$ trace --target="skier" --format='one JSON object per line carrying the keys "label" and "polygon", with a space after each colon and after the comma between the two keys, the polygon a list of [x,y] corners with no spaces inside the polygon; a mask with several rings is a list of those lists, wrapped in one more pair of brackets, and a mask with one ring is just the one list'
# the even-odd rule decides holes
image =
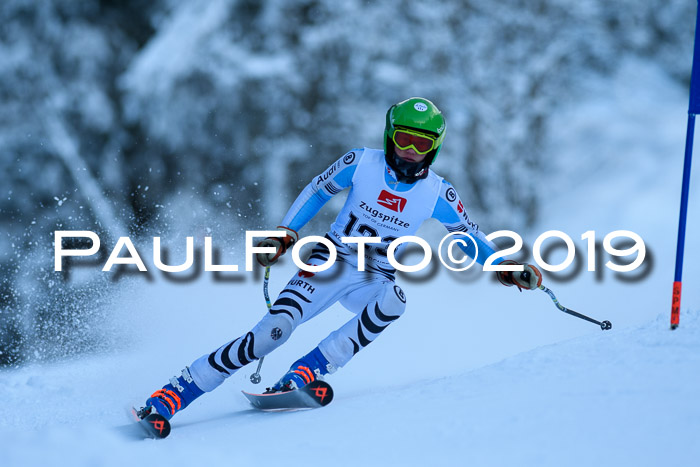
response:
{"label": "skier", "polygon": [[[311,319],[338,301],[357,315],[324,339],[310,352],[293,363],[289,370],[267,392],[289,391],[301,387],[342,367],[358,352],[369,344],[391,323],[402,315],[406,306],[406,296],[394,280],[394,269],[388,261],[386,250],[390,242],[402,236],[413,235],[424,220],[432,217],[443,223],[449,232],[467,232],[478,244],[477,260],[481,265],[496,249],[470,219],[454,187],[430,169],[441,149],[446,133],[445,119],[433,102],[423,98],[411,98],[390,107],[386,115],[383,150],[365,148],[351,150],[309,183],[294,202],[278,228],[287,232],[284,238],[273,237],[263,240],[259,245],[275,248],[274,253],[257,254],[257,261],[264,266],[272,266],[298,239],[298,231],[335,195],[349,187],[350,191],[346,202],[325,237],[335,246],[339,258],[332,267],[322,272],[311,273],[301,270],[291,278],[265,317],[249,332],[200,357],[146,401],[146,411],[154,410],[168,419],[204,393],[212,391],[242,367],[266,355],[284,343],[298,325]],[[542,276],[536,267],[525,263],[521,272],[497,272],[498,278],[504,285],[533,290],[541,284]],[[312,251],[308,263],[314,265],[326,264],[330,250],[319,242]],[[356,245],[341,242],[341,237],[381,237],[381,243],[368,244],[362,249]],[[468,240],[462,250],[471,257],[475,257],[474,244]],[[365,259],[365,272],[358,270],[358,248]],[[496,263],[518,265],[515,261],[499,259]]]}

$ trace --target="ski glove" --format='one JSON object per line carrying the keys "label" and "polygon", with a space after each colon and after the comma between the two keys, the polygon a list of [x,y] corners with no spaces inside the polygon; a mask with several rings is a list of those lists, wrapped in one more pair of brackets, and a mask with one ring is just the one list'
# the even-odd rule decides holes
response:
{"label": "ski glove", "polygon": [[[516,285],[520,290],[524,289],[531,290],[537,289],[542,284],[542,276],[540,271],[535,266],[525,263],[523,271],[497,271],[497,274],[498,279],[503,285],[510,286]],[[511,260],[506,260],[499,264],[506,265],[518,265],[518,262]]]}
{"label": "ski glove", "polygon": [[256,258],[259,264],[265,267],[271,266],[276,263],[280,256],[284,254],[298,239],[298,235],[296,231],[283,226],[279,226],[276,228],[286,231],[286,236],[282,237],[269,237],[258,243],[257,247],[272,247],[276,248],[276,252],[272,253],[257,253]]}

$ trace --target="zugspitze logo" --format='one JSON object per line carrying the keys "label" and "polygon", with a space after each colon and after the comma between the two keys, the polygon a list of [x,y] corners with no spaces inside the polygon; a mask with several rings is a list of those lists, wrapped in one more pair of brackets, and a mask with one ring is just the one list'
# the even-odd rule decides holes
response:
{"label": "zugspitze logo", "polygon": [[399,196],[391,194],[385,190],[382,190],[377,200],[377,203],[391,210],[398,212],[402,212],[406,204],[407,200]]}
{"label": "zugspitze logo", "polygon": [[419,102],[414,104],[414,107],[417,111],[422,112],[427,111],[428,108],[426,104]]}

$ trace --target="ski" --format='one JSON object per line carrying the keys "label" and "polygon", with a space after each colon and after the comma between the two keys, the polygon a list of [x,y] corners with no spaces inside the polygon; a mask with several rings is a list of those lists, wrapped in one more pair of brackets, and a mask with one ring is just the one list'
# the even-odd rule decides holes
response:
{"label": "ski", "polygon": [[309,409],[323,407],[329,404],[333,398],[333,391],[330,385],[324,381],[316,380],[300,388],[291,391],[268,394],[255,394],[242,391],[243,394],[255,408],[266,411],[296,410],[303,409]]}
{"label": "ski", "polygon": [[133,419],[143,430],[146,436],[151,438],[158,439],[166,438],[170,433],[171,429],[169,421],[165,417],[153,410],[149,413],[142,413],[144,409],[138,410],[131,406],[131,415]]}

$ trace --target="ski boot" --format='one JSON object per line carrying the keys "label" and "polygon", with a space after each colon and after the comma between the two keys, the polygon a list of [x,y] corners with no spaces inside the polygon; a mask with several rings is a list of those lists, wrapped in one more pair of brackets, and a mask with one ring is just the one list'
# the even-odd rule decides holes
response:
{"label": "ski boot", "polygon": [[194,382],[189,372],[189,368],[187,366],[182,372],[181,376],[171,378],[169,383],[159,390],[153,393],[146,401],[146,407],[142,408],[138,413],[139,417],[143,419],[142,415],[146,416],[154,410],[159,414],[169,420],[176,413],[185,408],[193,401],[204,393]]}
{"label": "ski boot", "polygon": [[263,394],[270,394],[280,392],[286,392],[300,388],[313,381],[318,379],[323,380],[322,376],[334,372],[336,368],[327,360],[318,347],[292,364],[288,372],[274,385],[266,390]]}

